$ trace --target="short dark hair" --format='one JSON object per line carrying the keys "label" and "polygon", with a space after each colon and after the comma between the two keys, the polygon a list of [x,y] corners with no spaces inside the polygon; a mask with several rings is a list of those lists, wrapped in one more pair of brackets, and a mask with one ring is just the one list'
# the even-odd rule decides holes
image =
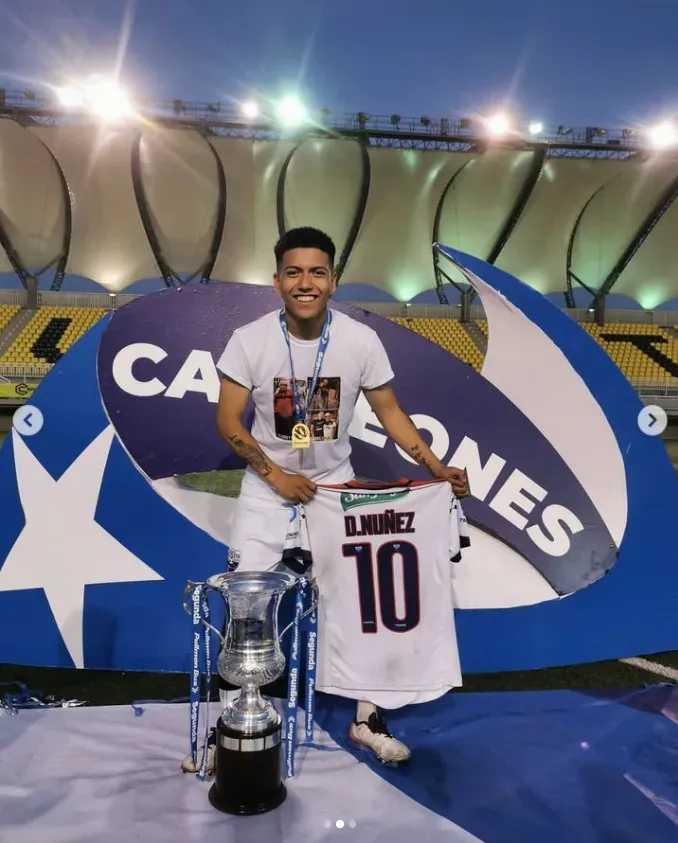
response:
{"label": "short dark hair", "polygon": [[325,232],[313,227],[300,227],[290,230],[281,236],[274,248],[277,267],[281,265],[284,254],[291,250],[301,248],[314,248],[324,252],[328,255],[331,269],[334,268],[336,249],[334,242]]}

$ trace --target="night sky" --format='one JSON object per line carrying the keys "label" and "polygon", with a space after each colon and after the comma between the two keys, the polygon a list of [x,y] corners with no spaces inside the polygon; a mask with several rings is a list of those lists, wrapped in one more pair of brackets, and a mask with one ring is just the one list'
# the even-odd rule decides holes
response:
{"label": "night sky", "polygon": [[678,50],[678,15],[672,0],[483,0],[471,3],[454,0],[341,0],[239,0],[27,0],[0,0],[0,83],[8,88],[40,87],[45,82],[58,83],[94,72],[109,73],[120,67],[120,78],[131,91],[148,97],[222,102],[258,94],[273,97],[296,90],[310,106],[348,112],[459,117],[506,107],[526,121],[538,119],[549,125],[624,127],[671,117],[677,108]]}

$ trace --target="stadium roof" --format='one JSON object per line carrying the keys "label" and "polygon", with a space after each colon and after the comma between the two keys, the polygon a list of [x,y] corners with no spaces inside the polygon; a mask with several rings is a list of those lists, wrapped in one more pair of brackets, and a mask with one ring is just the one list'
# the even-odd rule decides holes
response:
{"label": "stadium roof", "polygon": [[605,160],[547,156],[542,148],[474,147],[469,151],[372,147],[359,138],[309,138],[298,141],[207,136],[193,128],[24,125],[5,117],[0,122],[0,271],[52,269],[89,278],[115,293],[139,280],[164,276],[169,284],[176,276],[270,284],[273,244],[283,229],[309,223],[323,228],[336,240],[341,259],[341,285],[370,284],[406,302],[437,285],[431,245],[435,240],[492,261],[546,294],[565,292],[569,273],[592,290],[608,287],[651,309],[678,297],[678,210],[673,201],[678,190],[678,159],[640,154],[631,159]]}

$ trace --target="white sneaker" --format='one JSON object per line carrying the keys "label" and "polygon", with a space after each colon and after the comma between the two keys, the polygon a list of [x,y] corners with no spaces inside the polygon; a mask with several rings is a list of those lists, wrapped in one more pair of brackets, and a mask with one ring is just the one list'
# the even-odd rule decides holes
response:
{"label": "white sneaker", "polygon": [[355,743],[365,746],[373,752],[381,763],[406,764],[411,758],[411,751],[407,746],[392,736],[388,731],[385,720],[376,712],[372,712],[367,721],[353,721],[349,728],[349,737]]}

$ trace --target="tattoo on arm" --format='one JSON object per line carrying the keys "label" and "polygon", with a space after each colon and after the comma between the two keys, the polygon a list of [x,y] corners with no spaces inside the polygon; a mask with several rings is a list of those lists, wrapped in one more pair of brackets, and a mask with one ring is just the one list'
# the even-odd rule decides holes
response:
{"label": "tattoo on arm", "polygon": [[234,435],[227,438],[235,452],[263,477],[266,477],[271,474],[273,467],[261,449],[257,446],[250,445],[243,441],[238,435]]}
{"label": "tattoo on arm", "polygon": [[432,467],[429,460],[426,457],[421,451],[420,445],[415,445],[410,448],[410,453],[413,459],[421,466],[427,470],[432,473]]}

